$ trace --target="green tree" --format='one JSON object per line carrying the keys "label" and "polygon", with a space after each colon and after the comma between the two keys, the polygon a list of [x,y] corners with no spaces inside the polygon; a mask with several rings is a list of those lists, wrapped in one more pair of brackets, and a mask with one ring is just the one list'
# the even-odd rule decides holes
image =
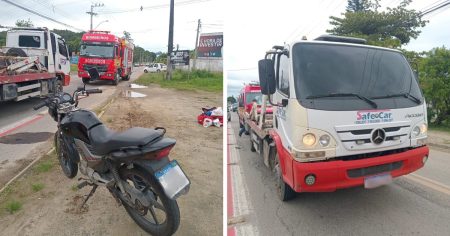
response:
{"label": "green tree", "polygon": [[348,0],[348,4],[346,8],[347,11],[354,12],[363,12],[370,11],[372,7],[373,8],[377,9],[379,6],[378,1],[372,2],[369,0]]}
{"label": "green tree", "polygon": [[[378,11],[379,6],[378,1],[372,1],[368,0],[363,2],[370,7],[366,10],[358,11],[348,10],[339,17],[331,16],[330,24],[334,27],[326,32],[336,35],[359,37],[367,39],[369,44],[387,47],[397,48],[405,44],[409,43],[411,39],[416,39],[421,32],[420,29],[426,25],[427,21],[422,19],[420,13],[414,10],[410,10],[406,8],[411,2],[411,0],[404,0],[396,7],[392,8],[388,8],[384,11]],[[357,9],[354,5],[349,5],[346,9]],[[363,7],[362,9],[367,9]]]}
{"label": "green tree", "polygon": [[429,105],[428,112],[428,121],[436,125],[443,125],[450,126],[450,50],[444,47],[435,48],[425,54],[427,55],[421,60],[419,77],[422,89]]}
{"label": "green tree", "polygon": [[17,20],[15,24],[18,27],[33,27],[34,25],[30,19],[29,17],[28,20]]}
{"label": "green tree", "polygon": [[227,103],[231,103],[232,104],[237,102],[236,97],[235,99],[233,95],[228,97],[227,98]]}
{"label": "green tree", "polygon": [[156,61],[160,63],[167,63],[167,53],[162,53],[157,57]]}
{"label": "green tree", "polygon": [[132,39],[131,36],[130,32],[126,31],[123,31],[124,36],[123,37],[128,40],[131,40]]}

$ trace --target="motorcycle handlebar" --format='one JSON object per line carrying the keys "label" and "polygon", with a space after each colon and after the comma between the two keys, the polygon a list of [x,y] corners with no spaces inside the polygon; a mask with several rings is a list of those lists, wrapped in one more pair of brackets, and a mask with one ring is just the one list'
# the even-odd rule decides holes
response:
{"label": "motorcycle handlebar", "polygon": [[43,102],[42,102],[38,104],[33,107],[34,110],[37,110],[47,105],[47,102],[45,101]]}
{"label": "motorcycle handlebar", "polygon": [[100,89],[89,89],[87,90],[84,91],[88,94],[97,93],[102,93],[102,90]]}

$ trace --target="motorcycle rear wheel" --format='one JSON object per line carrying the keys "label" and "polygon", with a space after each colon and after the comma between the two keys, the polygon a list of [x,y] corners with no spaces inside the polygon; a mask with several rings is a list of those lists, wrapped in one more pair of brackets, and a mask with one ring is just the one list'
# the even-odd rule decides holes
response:
{"label": "motorcycle rear wheel", "polygon": [[119,172],[121,178],[140,191],[147,189],[145,192],[148,194],[153,194],[154,198],[159,204],[159,206],[151,205],[153,206],[147,207],[141,206],[139,210],[134,207],[136,206],[131,206],[124,202],[124,206],[127,212],[134,221],[144,230],[152,235],[164,236],[173,234],[177,231],[180,221],[180,212],[176,201],[168,198],[164,193],[162,188],[153,175],[142,169],[136,167],[132,169],[121,168]]}

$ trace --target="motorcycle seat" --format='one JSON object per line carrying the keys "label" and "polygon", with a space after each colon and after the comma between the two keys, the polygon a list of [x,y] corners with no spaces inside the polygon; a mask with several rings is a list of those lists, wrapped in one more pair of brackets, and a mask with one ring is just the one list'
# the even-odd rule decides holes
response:
{"label": "motorcycle seat", "polygon": [[88,133],[92,150],[95,154],[100,155],[105,155],[110,153],[114,151],[121,150],[128,148],[140,148],[155,142],[162,138],[164,134],[164,130],[159,130],[146,128],[136,127],[131,128],[122,132],[117,132],[109,129],[105,125],[101,124],[90,129]]}

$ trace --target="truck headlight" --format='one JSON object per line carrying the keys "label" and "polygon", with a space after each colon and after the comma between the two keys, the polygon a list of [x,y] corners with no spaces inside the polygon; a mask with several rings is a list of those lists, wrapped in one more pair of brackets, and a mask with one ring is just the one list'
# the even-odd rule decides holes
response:
{"label": "truck headlight", "polygon": [[423,123],[424,124],[420,125],[420,133],[423,134],[427,132],[427,124]]}
{"label": "truck headlight", "polygon": [[322,147],[325,147],[329,145],[330,141],[330,136],[326,134],[325,134],[321,136],[320,135],[319,142]]}
{"label": "truck headlight", "polygon": [[316,143],[316,139],[315,135],[311,133],[308,133],[304,135],[302,140],[304,145],[307,146],[311,147],[312,146]]}
{"label": "truck headlight", "polygon": [[415,126],[412,131],[412,133],[416,138],[420,133],[421,131],[419,126]]}

